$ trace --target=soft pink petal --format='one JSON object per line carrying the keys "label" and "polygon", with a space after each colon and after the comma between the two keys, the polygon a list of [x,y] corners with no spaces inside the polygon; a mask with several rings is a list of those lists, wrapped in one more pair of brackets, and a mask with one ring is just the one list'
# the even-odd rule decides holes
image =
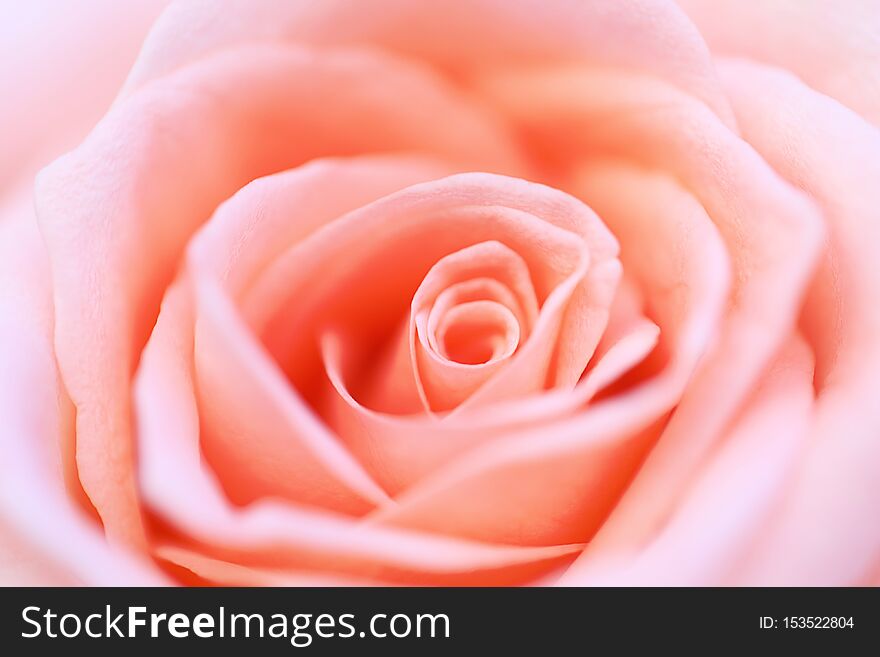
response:
{"label": "soft pink petal", "polygon": [[569,415],[581,408],[597,393],[642,361],[657,343],[658,329],[653,323],[643,320],[622,328],[612,343],[598,350],[596,363],[573,390],[546,391],[526,398],[492,405],[438,421],[432,416],[402,416],[378,412],[362,405],[349,393],[345,380],[346,363],[339,352],[326,343],[324,355],[328,376],[337,394],[322,409],[322,415],[389,493],[396,493],[420,480],[435,470],[487,442],[501,439],[513,430]]}
{"label": "soft pink petal", "polygon": [[843,106],[812,90],[788,73],[745,63],[724,62],[721,69],[746,137],[780,173],[809,193],[824,208],[829,232],[824,260],[810,289],[802,320],[805,334],[817,352],[816,417],[809,445],[779,518],[755,550],[752,560],[740,574],[739,582],[769,584],[851,584],[860,582],[875,568],[880,554],[880,525],[875,520],[880,497],[876,468],[880,460],[880,406],[877,402],[877,376],[880,371],[880,269],[877,264],[880,230],[877,219],[880,202],[880,131]]}
{"label": "soft pink petal", "polygon": [[51,339],[52,318],[50,278],[45,251],[33,215],[29,195],[23,195],[0,211],[0,372],[0,418],[0,583],[24,585],[151,585],[165,581],[149,565],[105,541],[101,527],[76,499],[76,472],[63,460],[64,443],[70,438],[64,420],[66,400],[54,360]]}
{"label": "soft pink petal", "polygon": [[616,243],[597,217],[574,198],[547,187],[508,177],[471,173],[409,188],[347,215],[295,246],[277,260],[254,287],[246,307],[257,309],[266,328],[262,330],[267,346],[294,382],[303,390],[316,379],[317,356],[313,351],[313,338],[325,325],[357,327],[357,338],[366,345],[379,344],[394,332],[420,282],[439,258],[465,247],[490,240],[501,240],[527,261],[539,299],[547,298],[532,337],[512,359],[503,376],[491,378],[465,402],[471,404],[526,394],[542,387],[552,364],[554,336],[565,329],[568,351],[580,350],[581,372],[600,337],[617,280]]}
{"label": "soft pink petal", "polygon": [[52,0],[4,1],[0,4],[0,87],[4,99],[0,107],[0,194],[7,193],[14,182],[31,186],[35,171],[76,144],[108,108],[132,64],[149,27],[166,4],[168,0],[146,0],[124,4],[114,0],[82,0],[75,3],[59,3]]}
{"label": "soft pink petal", "polygon": [[[413,297],[410,319],[410,348],[417,383],[424,396],[427,410],[447,410],[460,404],[505,364],[519,345],[527,340],[537,319],[538,303],[526,263],[517,253],[500,242],[489,241],[464,248],[440,259],[425,276]],[[479,363],[462,363],[450,357],[438,336],[449,316],[464,304],[490,300],[511,314],[515,324],[515,340],[503,354]],[[473,343],[473,335],[467,335],[465,343]]]}
{"label": "soft pink petal", "polygon": [[343,586],[347,587],[389,585],[378,581],[311,572],[262,568],[241,565],[228,561],[212,558],[193,550],[167,545],[161,545],[154,550],[159,558],[189,571],[201,580],[212,585],[231,586],[317,587]]}
{"label": "soft pink petal", "polygon": [[756,2],[737,0],[680,0],[680,4],[697,25],[714,54],[745,57],[789,70],[812,87],[839,100],[880,127],[880,4],[873,0],[848,0],[844,3],[831,0],[763,0]]}
{"label": "soft pink petal", "polygon": [[[412,157],[373,156],[346,160],[317,161],[303,167],[252,182],[223,205],[189,246],[189,273],[194,278],[197,306],[195,341],[195,383],[198,391],[203,451],[231,498],[242,504],[264,496],[275,496],[349,512],[361,512],[387,500],[384,492],[373,483],[291,386],[245,324],[235,304],[250,284],[286,246],[296,243],[337,216],[388,193],[448,171],[445,166]],[[296,212],[296,221],[290,221],[291,212]]]}
{"label": "soft pink petal", "polygon": [[229,298],[217,283],[194,273],[196,308],[194,346],[195,356],[195,385],[198,393],[203,453],[233,501],[241,505],[267,496],[291,499],[309,505],[316,505],[351,513],[361,512],[390,500],[290,386],[286,379],[244,323]]}
{"label": "soft pink petal", "polygon": [[732,116],[718,87],[703,39],[675,3],[665,0],[620,0],[613,2],[570,0],[456,0],[439,3],[392,0],[357,5],[343,0],[312,2],[305,0],[228,0],[220,13],[210,1],[175,2],[157,23],[129,80],[130,90],[213,52],[251,41],[280,41],[318,45],[370,44],[422,59],[439,66],[468,73],[476,67],[569,60],[640,70],[661,76],[709,103],[726,121]]}
{"label": "soft pink petal", "polygon": [[586,550],[559,581],[566,585],[706,586],[727,584],[758,538],[778,521],[778,512],[808,437],[812,418],[813,393],[812,384],[813,365],[811,351],[801,339],[793,339],[784,349],[752,394],[751,398],[664,526],[644,545],[630,545],[618,551]]}

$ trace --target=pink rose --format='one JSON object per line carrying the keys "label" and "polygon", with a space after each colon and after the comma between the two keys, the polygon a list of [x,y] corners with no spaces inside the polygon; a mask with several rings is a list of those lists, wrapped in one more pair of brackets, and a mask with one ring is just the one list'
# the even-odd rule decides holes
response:
{"label": "pink rose", "polygon": [[3,8],[3,27],[17,56],[0,58],[3,88],[14,92],[4,116],[0,168],[0,576],[5,583],[182,584],[876,584],[880,575],[880,405],[876,401],[880,370],[880,6],[862,3],[708,0],[465,0],[441,3],[239,0],[174,2],[153,22],[164,2],[137,3],[137,11],[94,0],[62,16],[51,2]]}

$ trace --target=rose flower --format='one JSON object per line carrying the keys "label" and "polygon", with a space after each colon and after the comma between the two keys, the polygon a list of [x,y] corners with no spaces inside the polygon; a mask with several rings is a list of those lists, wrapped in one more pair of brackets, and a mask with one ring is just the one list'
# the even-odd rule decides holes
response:
{"label": "rose flower", "polygon": [[876,2],[688,0],[457,0],[453,2],[248,0],[115,3],[95,0],[62,7],[46,1],[3,7],[1,75],[6,91],[0,144],[0,581],[29,584],[809,585],[880,583],[880,402],[880,6]]}

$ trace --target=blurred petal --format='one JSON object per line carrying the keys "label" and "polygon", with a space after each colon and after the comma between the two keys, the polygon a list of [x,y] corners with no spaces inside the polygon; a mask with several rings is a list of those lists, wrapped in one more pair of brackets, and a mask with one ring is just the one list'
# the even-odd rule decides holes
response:
{"label": "blurred petal", "polygon": [[617,551],[594,552],[588,547],[559,582],[566,585],[645,586],[716,586],[726,584],[763,533],[771,530],[808,437],[812,418],[812,353],[801,339],[793,339],[784,349],[754,391],[751,398],[707,462],[666,523],[645,545],[629,545]]}
{"label": "blurred petal", "polygon": [[0,89],[4,90],[0,113],[0,197],[15,183],[31,186],[33,173],[81,140],[106,110],[123,82],[149,28],[169,0],[140,0],[134,3],[121,3],[116,0],[83,0],[59,3],[53,0],[3,0],[0,4]]}
{"label": "blurred petal", "polygon": [[698,32],[674,2],[663,0],[619,0],[615,2],[572,0],[456,0],[439,3],[413,3],[408,0],[383,0],[362,5],[341,0],[310,2],[306,0],[228,0],[220,13],[210,0],[175,2],[157,23],[127,84],[130,90],[208,54],[249,41],[281,41],[319,45],[375,45],[455,71],[509,64],[575,60],[616,67],[630,68],[662,76],[708,103],[726,122],[733,119],[718,86],[706,48]]}
{"label": "blurred petal", "polygon": [[151,585],[164,581],[149,566],[118,548],[107,545],[100,525],[73,500],[78,483],[63,458],[64,443],[68,438],[62,417],[65,397],[53,357],[51,337],[52,320],[50,276],[45,251],[34,219],[29,195],[23,195],[0,211],[0,372],[0,415],[3,419],[0,435],[0,581],[4,585]]}
{"label": "blurred petal", "polygon": [[802,320],[804,333],[817,352],[816,416],[807,451],[775,524],[765,533],[750,562],[739,575],[742,583],[817,585],[843,585],[861,582],[875,568],[880,554],[880,524],[873,521],[880,498],[876,464],[880,463],[880,407],[877,403],[877,374],[880,370],[880,269],[877,264],[880,230],[877,219],[880,202],[880,131],[839,103],[812,90],[786,72],[746,63],[726,62],[720,67],[738,116],[744,124],[744,136],[783,175],[810,194],[824,209],[829,232],[823,261],[810,289]]}
{"label": "blurred petal", "polygon": [[763,0],[756,2],[737,0],[679,0],[680,4],[696,24],[714,54],[744,57],[789,70],[813,88],[840,101],[880,127],[880,4],[873,0],[847,0],[846,4],[832,0]]}

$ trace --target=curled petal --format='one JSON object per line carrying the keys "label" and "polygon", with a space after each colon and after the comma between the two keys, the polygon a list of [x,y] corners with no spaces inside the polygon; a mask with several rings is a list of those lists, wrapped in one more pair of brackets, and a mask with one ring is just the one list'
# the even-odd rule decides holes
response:
{"label": "curled petal", "polygon": [[[512,357],[503,377],[492,377],[465,404],[483,403],[500,398],[521,395],[540,389],[553,372],[555,335],[566,333],[565,343],[560,337],[560,354],[578,350],[582,372],[603,331],[619,270],[614,239],[592,212],[570,196],[540,185],[508,177],[470,173],[412,187],[349,214],[295,246],[277,260],[254,287],[247,304],[262,311],[266,327],[256,324],[271,352],[293,380],[304,390],[312,374],[311,337],[327,326],[358,326],[358,339],[367,344],[394,332],[393,318],[403,317],[412,294],[433,264],[449,253],[486,241],[502,241],[521,256],[528,266],[536,294],[544,303],[530,340]],[[570,365],[571,361],[560,357],[555,362]],[[328,271],[327,262],[339,263]],[[383,238],[368,242],[374,234]]]}
{"label": "curled petal", "polygon": [[[232,499],[242,504],[264,496],[274,496],[348,512],[360,512],[388,500],[290,386],[252,334],[236,305],[261,271],[265,270],[285,245],[294,244],[347,211],[393,191],[448,171],[444,165],[413,157],[367,156],[348,160],[317,161],[300,168],[252,182],[223,205],[189,245],[188,270],[197,302],[194,354],[202,433],[201,442],[206,456]],[[296,221],[290,221],[290,213],[296,211]]]}

